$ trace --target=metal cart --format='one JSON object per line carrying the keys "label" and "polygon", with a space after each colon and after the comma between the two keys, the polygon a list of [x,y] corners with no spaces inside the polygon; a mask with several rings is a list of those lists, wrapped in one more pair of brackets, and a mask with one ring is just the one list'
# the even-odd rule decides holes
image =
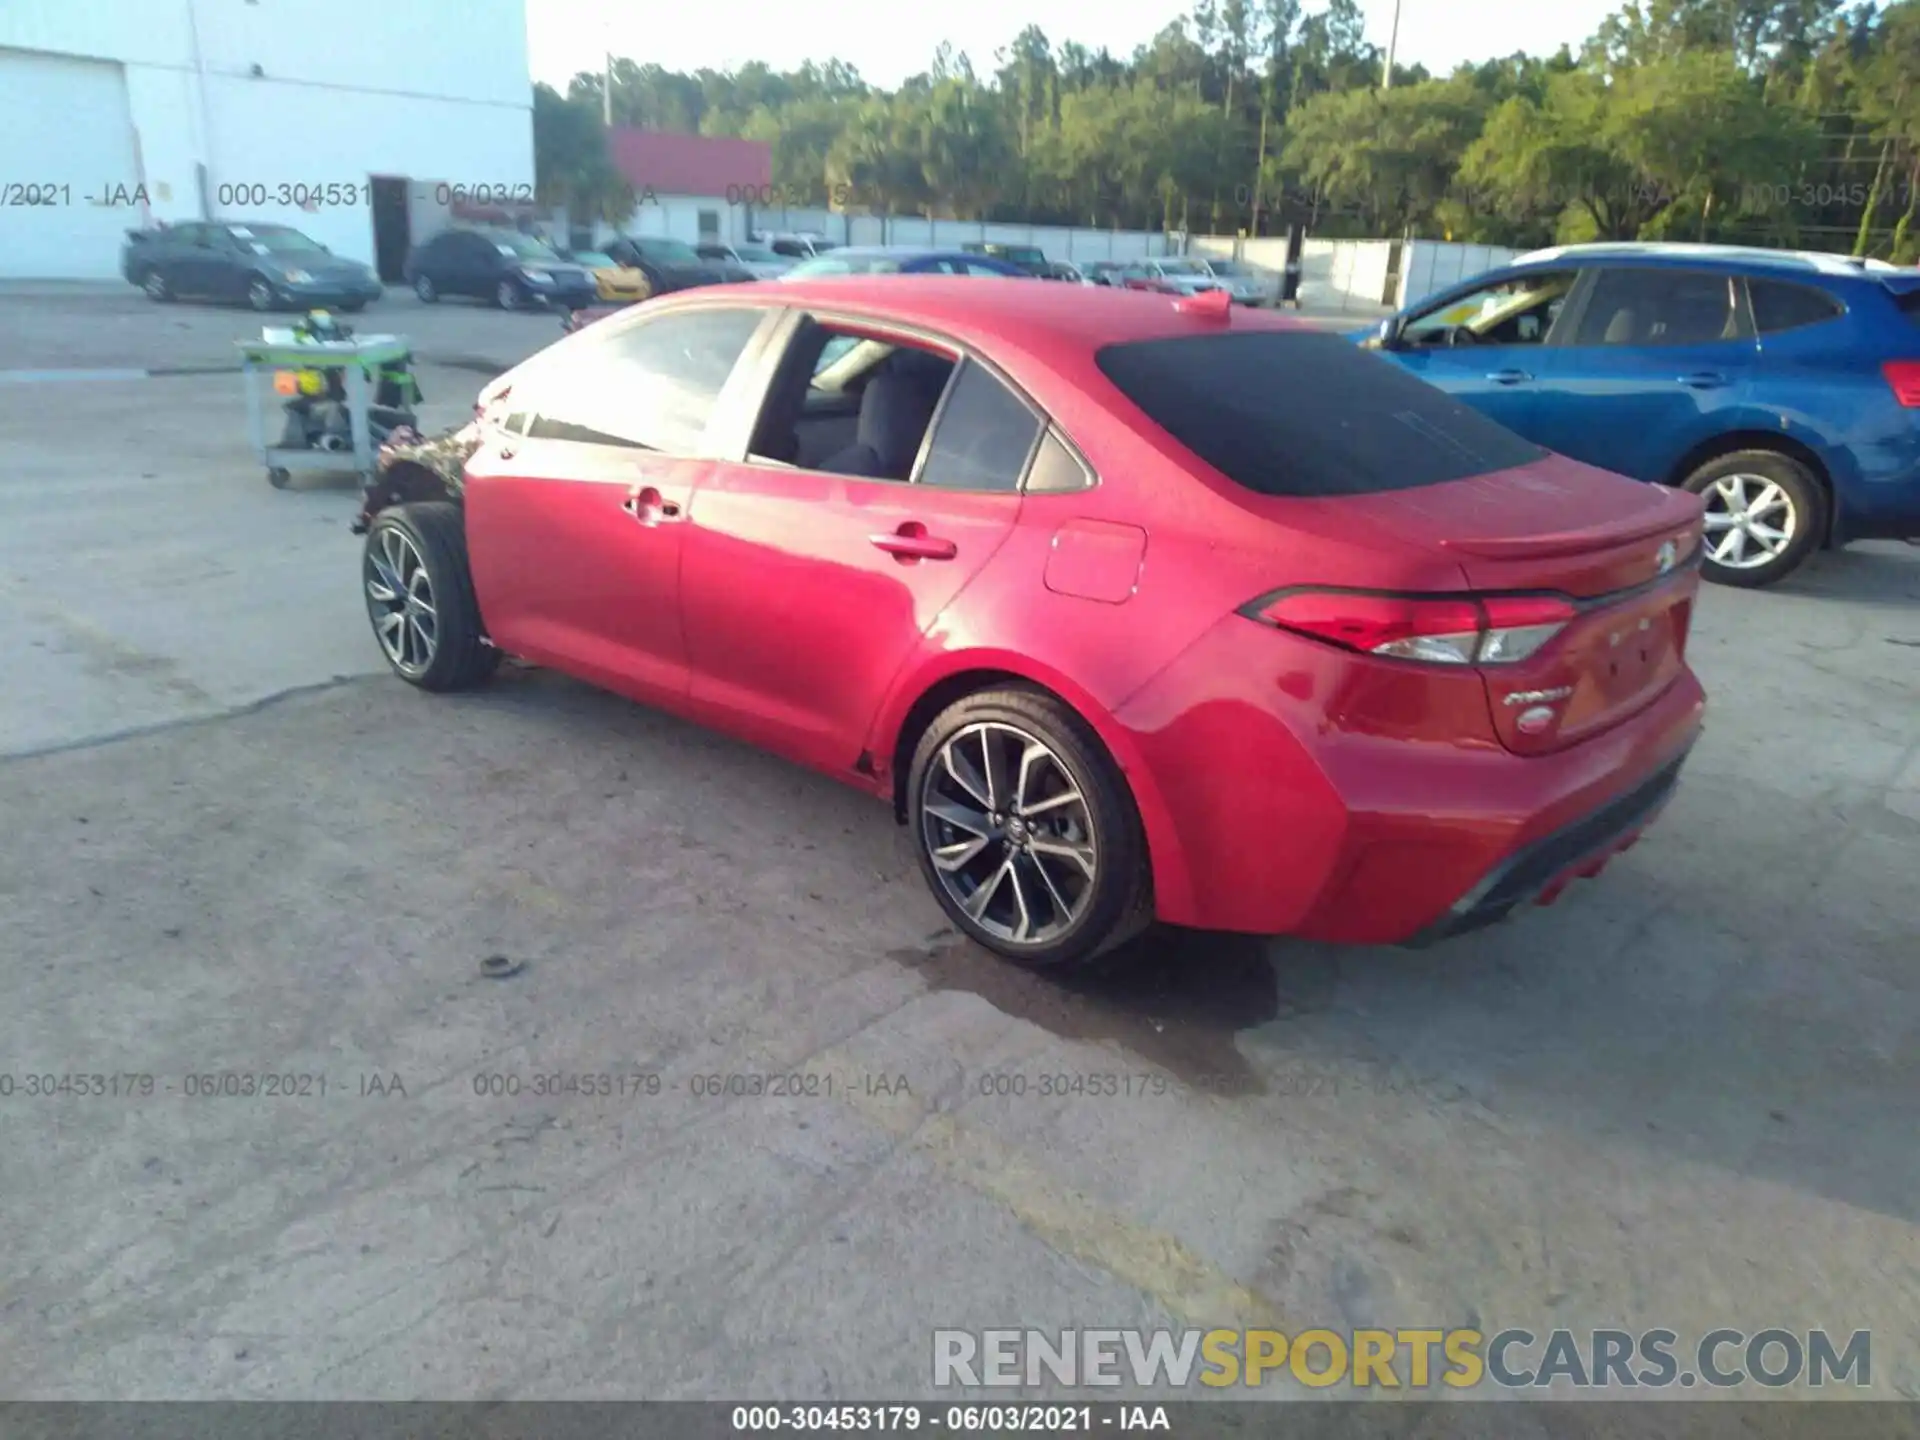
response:
{"label": "metal cart", "polygon": [[[262,338],[236,341],[242,357],[243,383],[247,392],[249,436],[275,488],[286,488],[293,471],[356,471],[364,484],[373,480],[376,458],[368,413],[375,391],[374,373],[383,365],[410,360],[410,347],[403,337],[371,334],[338,341],[314,342]],[[259,379],[281,369],[342,370],[352,442],[350,451],[271,445],[268,440],[268,412],[271,381]]]}

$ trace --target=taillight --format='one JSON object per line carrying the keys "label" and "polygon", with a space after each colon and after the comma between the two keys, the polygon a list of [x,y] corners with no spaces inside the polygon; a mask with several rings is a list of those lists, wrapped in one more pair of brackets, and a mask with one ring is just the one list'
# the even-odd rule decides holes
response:
{"label": "taillight", "polygon": [[1920,408],[1920,361],[1910,360],[1886,361],[1882,367],[1884,376],[1893,390],[1898,403],[1906,408]]}
{"label": "taillight", "polygon": [[1275,627],[1361,653],[1437,664],[1484,665],[1515,663],[1534,654],[1577,615],[1573,603],[1555,596],[1401,596],[1334,590],[1294,590],[1254,602],[1242,612]]}

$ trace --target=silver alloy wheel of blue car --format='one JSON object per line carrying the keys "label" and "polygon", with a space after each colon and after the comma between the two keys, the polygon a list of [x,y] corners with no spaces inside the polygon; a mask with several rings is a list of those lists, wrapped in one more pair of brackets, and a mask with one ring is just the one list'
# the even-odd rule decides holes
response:
{"label": "silver alloy wheel of blue car", "polygon": [[432,583],[423,557],[410,538],[398,528],[390,526],[380,530],[373,543],[367,546],[364,565],[364,581],[369,611],[377,637],[390,663],[406,678],[417,678],[433,663],[438,643],[438,617]]}
{"label": "silver alloy wheel of blue car", "polygon": [[1764,475],[1737,473],[1718,478],[1701,493],[1705,503],[1705,540],[1707,557],[1714,563],[1735,570],[1752,570],[1776,561],[1789,549],[1801,523],[1792,497],[1782,485]]}

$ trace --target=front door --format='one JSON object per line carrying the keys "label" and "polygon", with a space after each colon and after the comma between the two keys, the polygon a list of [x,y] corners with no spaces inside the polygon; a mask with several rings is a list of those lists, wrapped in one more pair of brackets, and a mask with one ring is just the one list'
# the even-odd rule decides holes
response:
{"label": "front door", "polygon": [[1734,275],[1660,265],[1598,269],[1566,345],[1557,345],[1539,368],[1540,410],[1534,439],[1559,453],[1642,480],[1664,483],[1691,448],[1721,427],[1721,413],[1744,402],[1760,352]]}
{"label": "front door", "polygon": [[772,312],[749,308],[703,308],[672,312],[611,334],[584,330],[512,386],[496,403],[511,418],[467,464],[466,526],[477,597],[491,637],[502,648],[641,700],[677,702],[687,693],[687,666],[679,602],[681,554],[694,488],[711,465],[706,448],[707,425],[752,338]]}
{"label": "front door", "polygon": [[[931,436],[903,448],[910,463],[883,477],[870,472],[887,467],[848,461],[848,451],[815,457],[810,439],[760,434],[761,448],[800,456],[808,469],[754,456],[714,465],[696,490],[681,574],[694,707],[704,719],[797,760],[842,775],[855,765],[889,686],[932,626],[1010,534],[1019,513],[1021,476],[1042,425],[1037,413],[980,363],[963,359],[948,375]],[[812,369],[821,337],[803,325],[795,346],[813,345],[804,363]],[[878,372],[867,383],[862,407],[870,408]]]}
{"label": "front door", "polygon": [[1415,312],[1402,327],[1398,347],[1387,353],[1413,373],[1528,438],[1538,440],[1532,426],[1537,415],[1539,368],[1551,341],[1557,344],[1556,327],[1577,278],[1576,270],[1536,270],[1500,277],[1447,296]]}

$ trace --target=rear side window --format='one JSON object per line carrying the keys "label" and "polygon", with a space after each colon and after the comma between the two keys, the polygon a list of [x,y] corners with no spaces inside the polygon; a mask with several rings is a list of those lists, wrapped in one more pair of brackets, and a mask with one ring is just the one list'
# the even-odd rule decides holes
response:
{"label": "rear side window", "polygon": [[1905,316],[1913,323],[1920,327],[1920,290],[1906,292],[1895,296],[1896,305]]}
{"label": "rear side window", "polygon": [[1040,420],[986,368],[970,361],[960,366],[936,420],[928,453],[919,476],[920,484],[939,488],[1010,492],[1017,489],[1040,430]]}
{"label": "rear side window", "polygon": [[1732,278],[1723,274],[1651,266],[1604,269],[1597,275],[1574,345],[1645,346],[1704,344],[1739,338],[1740,327],[1732,301]]}
{"label": "rear side window", "polygon": [[1828,292],[1813,287],[1767,279],[1749,279],[1748,288],[1757,331],[1762,335],[1786,331],[1836,318],[1843,313],[1843,307]]}
{"label": "rear side window", "polygon": [[1267,495],[1305,497],[1364,494],[1436,484],[1531,463],[1548,453],[1387,360],[1336,335],[1300,332],[1257,331],[1126,343],[1102,348],[1095,357],[1099,368],[1135,405],[1194,454],[1246,489]]}

